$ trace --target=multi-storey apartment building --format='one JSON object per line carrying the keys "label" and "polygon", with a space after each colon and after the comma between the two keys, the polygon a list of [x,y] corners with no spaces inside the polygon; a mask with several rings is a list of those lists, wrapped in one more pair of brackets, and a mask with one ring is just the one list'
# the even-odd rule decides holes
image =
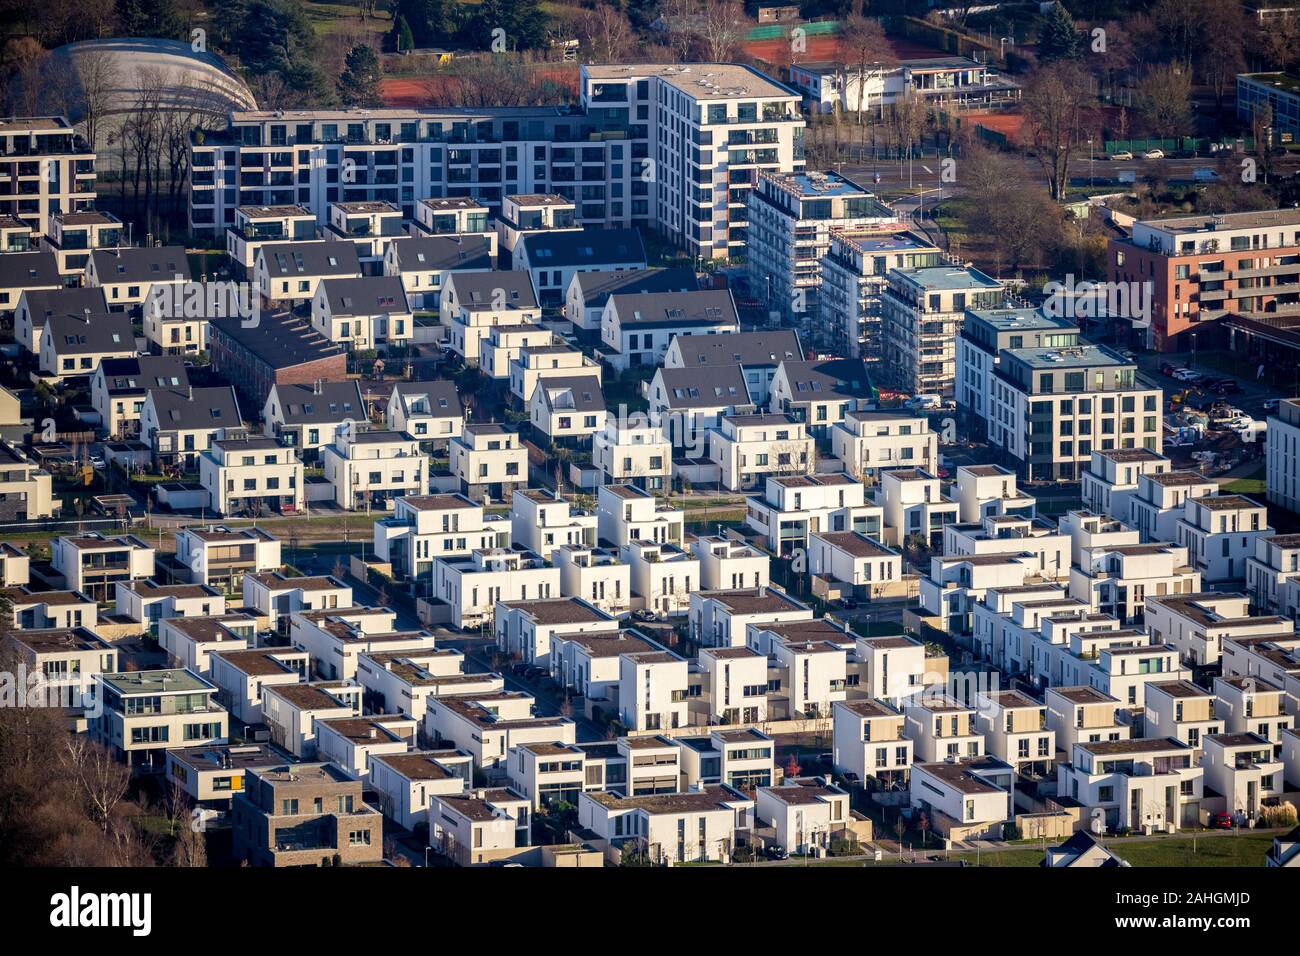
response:
{"label": "multi-storey apartment building", "polygon": [[[684,64],[585,65],[580,73],[581,102],[588,116],[608,128],[626,129],[631,152],[628,175],[644,182],[644,191],[629,182],[634,221],[641,215],[690,255],[713,259],[733,255],[746,246],[749,196],[761,170],[799,172],[804,167],[804,127],[797,92],[744,65],[718,63]],[[725,213],[717,204],[725,199]]]}
{"label": "multi-storey apartment building", "polygon": [[1130,517],[1128,502],[1138,492],[1142,475],[1169,473],[1173,467],[1171,462],[1163,456],[1145,448],[1113,448],[1105,450],[1094,448],[1089,465],[1080,473],[1081,495],[1084,508],[1091,512],[1107,515],[1121,521],[1128,521]]}
{"label": "multi-storey apartment building", "polygon": [[245,276],[253,274],[260,250],[293,242],[306,242],[318,239],[318,226],[315,214],[303,206],[291,203],[283,205],[244,205],[235,207],[233,221],[225,228],[226,252]]}
{"label": "multi-storey apartment building", "polygon": [[989,430],[988,419],[992,412],[990,393],[993,378],[1004,349],[1073,347],[1079,344],[1078,329],[1073,323],[1049,316],[1039,308],[1018,307],[979,310],[969,309],[958,335],[955,395],[958,408],[969,416],[969,424],[974,434],[987,435]]}
{"label": "multi-storey apartment building", "polygon": [[117,583],[151,578],[155,570],[155,549],[134,535],[107,537],[94,531],[81,535],[56,538],[51,547],[51,559],[54,570],[63,576],[69,590],[83,593],[97,601],[106,602],[115,598]]}
{"label": "multi-storey apartment building", "polygon": [[38,239],[50,232],[51,217],[61,212],[72,213],[90,209],[96,198],[96,155],[67,119],[62,116],[0,119],[0,215],[12,216],[29,226],[31,239]]}
{"label": "multi-storey apartment building", "polygon": [[956,393],[957,339],[967,310],[993,309],[1001,305],[1005,297],[1001,283],[972,267],[940,265],[890,270],[886,289],[882,292],[882,376],[885,382],[908,392],[952,398]]}
{"label": "multi-storey apartment building", "polygon": [[[745,244],[745,193],[754,186],[758,169],[795,170],[803,167],[803,124],[796,93],[748,67],[729,64],[584,65],[577,109],[534,108],[241,111],[231,113],[225,128],[190,142],[189,219],[194,232],[215,231],[232,224],[237,206],[299,204],[311,209],[323,226],[331,202],[385,202],[395,204],[409,221],[416,219],[418,202],[429,197],[469,197],[495,208],[510,194],[551,193],[573,200],[580,225],[623,226],[656,224],[671,240],[697,255],[722,258]],[[714,221],[714,193],[728,197],[726,218]]]}
{"label": "multi-storey apartment building", "polygon": [[1024,478],[1035,480],[1074,479],[1090,460],[1093,449],[1143,449],[1160,454],[1163,441],[1163,390],[1146,387],[1137,381],[1135,364],[1104,347],[1085,345],[1062,348],[1039,347],[1003,350],[989,390],[988,432],[990,444],[1002,450]]}
{"label": "multi-storey apartment building", "polygon": [[1269,501],[1290,511],[1300,511],[1300,398],[1280,400],[1276,414],[1267,418],[1266,474],[1267,496]]}
{"label": "multi-storey apartment building", "polygon": [[831,227],[829,247],[821,259],[821,289],[819,301],[819,325],[831,349],[837,354],[864,360],[872,366],[880,362],[883,351],[881,300],[891,269],[908,270],[942,265],[943,257],[938,248],[915,234],[871,226],[849,227],[836,224]]}
{"label": "multi-storey apartment building", "polygon": [[1198,332],[1204,348],[1214,346],[1212,322],[1229,313],[1242,314],[1263,313],[1300,302],[1300,209],[1278,209],[1227,214],[1204,214],[1134,222],[1130,237],[1109,239],[1108,276],[1112,283],[1123,283],[1130,306],[1116,317],[1130,320],[1133,332],[1156,351],[1194,351]]}
{"label": "multi-storey apartment building", "polygon": [[819,172],[793,173],[762,172],[749,196],[747,256],[750,288],[763,295],[768,309],[793,318],[817,344],[832,345],[826,329],[818,322],[822,257],[829,252],[833,228],[897,228],[897,216],[862,187],[836,174]]}

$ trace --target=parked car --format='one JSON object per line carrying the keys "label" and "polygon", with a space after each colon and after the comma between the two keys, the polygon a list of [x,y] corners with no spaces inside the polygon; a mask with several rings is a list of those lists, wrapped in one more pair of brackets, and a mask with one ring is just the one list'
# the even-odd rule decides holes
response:
{"label": "parked car", "polygon": [[771,845],[765,849],[765,855],[772,860],[784,860],[788,859],[788,852],[783,846]]}
{"label": "parked car", "polygon": [[1267,412],[1277,411],[1279,407],[1279,399],[1275,398],[1268,399],[1263,402],[1263,409]]}
{"label": "parked car", "polygon": [[1109,154],[1109,159],[1113,161],[1131,161],[1134,159],[1134,155],[1131,151],[1125,150],[1121,150]]}
{"label": "parked car", "polygon": [[1165,158],[1165,153],[1159,149],[1152,149],[1143,152],[1142,157],[1147,160],[1157,160]]}
{"label": "parked car", "polygon": [[1179,367],[1170,362],[1165,362],[1160,365],[1159,371],[1163,375],[1172,377]]}
{"label": "parked car", "polygon": [[1220,381],[1213,386],[1213,389],[1220,394],[1239,394],[1242,390],[1241,386],[1234,380],[1230,379],[1226,379]]}
{"label": "parked car", "polygon": [[92,455],[89,459],[89,463],[94,470],[104,470],[106,467],[106,462],[100,455]]}
{"label": "parked car", "polygon": [[840,600],[840,605],[842,608],[852,610],[858,607],[857,601],[851,598],[844,598]]}
{"label": "parked car", "polygon": [[1234,827],[1234,821],[1232,815],[1227,812],[1217,812],[1211,816],[1208,824],[1210,829],[1222,829],[1229,830]]}

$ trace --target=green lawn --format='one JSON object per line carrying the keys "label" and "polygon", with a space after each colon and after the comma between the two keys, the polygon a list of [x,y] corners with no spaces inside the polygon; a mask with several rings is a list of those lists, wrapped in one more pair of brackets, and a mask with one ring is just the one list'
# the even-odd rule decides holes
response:
{"label": "green lawn", "polygon": [[[1185,867],[1189,866],[1256,867],[1264,865],[1264,855],[1272,844],[1272,835],[1245,833],[1239,835],[1193,838],[1186,835],[1147,841],[1128,841],[1122,838],[1106,840],[1107,847],[1134,867]],[[1043,858],[1042,844],[1034,846],[979,854],[979,866],[1037,867]],[[976,853],[951,854],[953,859],[963,859],[975,864]]]}
{"label": "green lawn", "polygon": [[1224,484],[1223,489],[1226,493],[1249,495],[1265,494],[1267,488],[1265,467],[1261,466],[1258,470],[1249,476],[1235,479]]}

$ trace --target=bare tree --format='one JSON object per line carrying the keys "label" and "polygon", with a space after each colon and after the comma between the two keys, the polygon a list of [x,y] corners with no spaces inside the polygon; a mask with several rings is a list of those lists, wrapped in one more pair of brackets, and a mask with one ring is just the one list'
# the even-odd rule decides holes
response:
{"label": "bare tree", "polygon": [[76,78],[80,88],[82,115],[81,121],[86,141],[93,152],[98,146],[101,123],[109,108],[118,80],[114,59],[107,52],[99,50],[87,50],[73,60]]}
{"label": "bare tree", "polygon": [[1038,160],[1047,177],[1051,197],[1058,201],[1064,199],[1068,185],[1072,153],[1079,141],[1085,112],[1092,104],[1087,78],[1080,67],[1070,61],[1058,61],[1035,71],[1027,82],[1023,99],[1029,150]]}
{"label": "bare tree", "polygon": [[708,59],[712,62],[723,62],[731,60],[751,25],[745,14],[743,4],[737,0],[715,0],[704,4],[700,17],[700,31],[706,47]]}
{"label": "bare tree", "polygon": [[71,776],[76,791],[84,802],[92,820],[104,833],[108,833],[115,811],[127,795],[130,781],[130,771],[115,759],[107,749],[83,736],[70,737],[65,741],[61,756],[61,763],[64,771]]}
{"label": "bare tree", "polygon": [[1143,77],[1137,89],[1137,104],[1148,126],[1158,137],[1167,138],[1189,130],[1191,125],[1191,77],[1185,69],[1171,65],[1152,67]]}
{"label": "bare tree", "polygon": [[701,0],[661,0],[660,9],[674,57],[678,61],[684,61],[688,59],[697,39],[694,24],[701,5]]}
{"label": "bare tree", "polygon": [[591,14],[583,17],[577,26],[579,36],[590,51],[596,62],[621,62],[634,42],[634,32],[630,21],[622,12],[610,3],[599,2]]}
{"label": "bare tree", "polygon": [[856,107],[860,124],[865,123],[864,104],[870,66],[878,66],[881,71],[897,62],[879,20],[863,16],[860,9],[848,18],[840,32],[840,44],[855,65],[858,86]]}

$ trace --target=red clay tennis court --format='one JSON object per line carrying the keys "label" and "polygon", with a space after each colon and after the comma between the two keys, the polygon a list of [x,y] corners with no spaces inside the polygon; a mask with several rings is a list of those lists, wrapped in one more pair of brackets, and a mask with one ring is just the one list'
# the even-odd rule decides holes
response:
{"label": "red clay tennis court", "polygon": [[1018,113],[1004,112],[970,111],[959,114],[964,124],[977,125],[995,132],[1001,133],[1010,140],[1018,136],[1024,125],[1025,121],[1024,116]]}
{"label": "red clay tennis court", "polygon": [[[427,106],[437,103],[447,104],[454,101],[458,91],[456,77],[449,74],[436,74],[405,77],[391,76],[380,80],[380,93],[385,105],[394,108],[411,108]],[[576,64],[539,66],[535,71],[537,77],[564,85],[576,96],[578,88],[578,70]]]}

